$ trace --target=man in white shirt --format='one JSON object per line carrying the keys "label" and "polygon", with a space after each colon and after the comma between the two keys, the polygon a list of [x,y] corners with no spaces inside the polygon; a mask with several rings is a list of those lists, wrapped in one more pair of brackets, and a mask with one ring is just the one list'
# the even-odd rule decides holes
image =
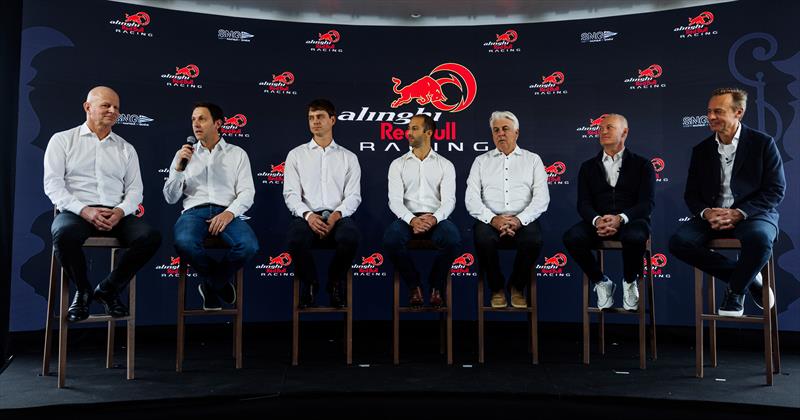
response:
{"label": "man in white shirt", "polygon": [[459,230],[448,218],[455,206],[455,170],[452,163],[431,149],[431,138],[436,127],[435,122],[429,115],[416,115],[410,120],[406,134],[412,150],[391,162],[388,174],[388,190],[389,208],[398,217],[387,229],[383,239],[384,247],[395,268],[400,274],[409,289],[409,306],[418,307],[424,304],[420,276],[406,247],[410,239],[431,239],[438,249],[429,277],[429,283],[431,290],[429,302],[432,307],[440,307],[443,303],[444,281],[461,246]]}
{"label": "man in white shirt", "polygon": [[467,210],[476,220],[474,227],[474,238],[478,261],[481,268],[488,278],[488,285],[492,293],[491,304],[494,308],[507,307],[507,302],[504,287],[505,282],[500,268],[498,247],[511,247],[517,250],[510,279],[511,305],[516,308],[527,308],[524,290],[530,278],[532,266],[541,252],[542,240],[538,219],[547,209],[549,202],[547,177],[541,158],[536,154],[518,147],[519,121],[513,113],[506,111],[492,112],[490,123],[495,149],[478,156],[473,162],[467,182],[465,202]]}
{"label": "man in white shirt", "polygon": [[[746,109],[747,92],[737,88],[720,88],[711,93],[707,110],[709,126],[713,133],[693,148],[684,195],[684,199],[693,217],[679,226],[669,243],[670,252],[683,261],[727,283],[728,287],[718,312],[722,316],[739,317],[743,316],[745,292],[749,292],[756,306],[761,307],[763,286],[760,273],[771,255],[773,244],[778,234],[778,206],[784,198],[786,185],[782,159],[773,138],[767,134],[748,127],[741,122]],[[741,252],[736,260],[706,248],[707,241],[716,238],[735,238],[741,241]],[[769,306],[774,305],[774,295],[769,290]]]}
{"label": "man in white shirt", "polygon": [[[77,290],[68,312],[68,320],[72,322],[88,319],[90,302],[93,297],[105,307],[106,313],[114,317],[126,317],[129,311],[119,298],[120,291],[124,289],[132,277],[156,252],[161,242],[161,234],[134,215],[144,196],[137,153],[131,145],[111,130],[119,116],[120,101],[118,94],[108,87],[100,86],[90,89],[83,107],[86,113],[86,122],[80,126],[54,134],[48,144],[44,159],[44,191],[59,211],[54,220],[51,229],[55,254],[69,279],[75,283]],[[87,275],[87,268],[82,246],[89,236],[110,236],[118,238],[128,250],[123,253],[116,268],[92,291]]]}
{"label": "man in white shirt", "polygon": [[[258,250],[258,241],[251,227],[240,218],[252,205],[255,192],[249,159],[246,152],[242,148],[226,142],[218,132],[225,118],[222,109],[214,103],[202,102],[195,104],[191,119],[193,132],[198,142],[193,145],[185,144],[177,151],[170,167],[170,173],[162,191],[167,203],[174,204],[183,196],[183,211],[174,227],[174,245],[181,259],[190,264],[203,279],[198,288],[203,300],[203,309],[208,311],[221,310],[221,301],[232,305],[236,300],[236,290],[230,280],[234,273],[255,255]],[[217,236],[230,247],[219,262],[209,255],[203,244],[208,235]]]}
{"label": "man in white shirt", "polygon": [[343,286],[346,275],[351,266],[360,238],[360,232],[350,216],[356,211],[361,201],[360,186],[361,171],[357,156],[334,141],[332,131],[336,118],[334,105],[326,99],[316,99],[307,106],[308,124],[313,137],[310,141],[295,148],[288,153],[285,163],[283,196],[288,209],[295,217],[290,223],[287,234],[288,248],[295,262],[296,273],[302,284],[300,307],[314,306],[319,284],[316,268],[311,251],[312,247],[323,246],[336,248],[328,272],[327,289],[332,307],[343,307],[346,303],[343,297]]}
{"label": "man in white shirt", "polygon": [[606,114],[599,125],[601,152],[582,163],[578,177],[578,192],[577,209],[583,220],[571,227],[563,236],[563,241],[568,251],[594,285],[594,290],[597,294],[597,308],[605,309],[613,306],[615,285],[603,272],[593,252],[603,240],[618,240],[622,243],[623,275],[623,308],[630,311],[637,310],[639,301],[638,281],[643,271],[642,263],[650,233],[650,217],[655,204],[655,173],[650,160],[629,150],[625,145],[629,130],[626,117],[618,114]]}

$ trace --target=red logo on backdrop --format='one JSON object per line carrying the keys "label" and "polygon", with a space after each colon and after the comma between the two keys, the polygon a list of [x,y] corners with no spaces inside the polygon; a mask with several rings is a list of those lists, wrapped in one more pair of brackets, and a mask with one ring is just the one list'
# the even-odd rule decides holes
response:
{"label": "red logo on backdrop", "polygon": [[[670,274],[664,272],[664,267],[666,267],[668,261],[666,255],[662,253],[657,253],[652,255],[649,263],[654,277],[669,278]],[[648,262],[646,256],[643,261],[646,266]],[[642,274],[647,274],[646,268]]]}
{"label": "red logo on backdrop", "polygon": [[200,75],[200,68],[194,64],[189,64],[183,67],[175,67],[175,72],[172,74],[164,74],[160,76],[165,79],[169,79],[166,86],[197,88],[202,88],[202,85],[197,84],[195,79]]}
{"label": "red logo on backdrop", "polygon": [[469,267],[473,265],[475,261],[473,254],[469,253],[465,253],[458,257],[455,258],[451,265],[451,274],[453,275],[462,276],[477,275],[477,273],[470,273]]}
{"label": "red logo on backdrop", "polygon": [[139,12],[134,14],[130,15],[126,13],[125,16],[125,22],[134,24],[142,27],[147,26],[150,22],[150,16],[145,12]]}
{"label": "red logo on backdrop", "polygon": [[151,21],[150,15],[143,11],[132,14],[126,13],[124,20],[115,19],[109,22],[111,24],[117,27],[114,32],[123,33],[130,35],[135,35],[152,37],[154,33],[148,32],[146,33],[144,29]]}
{"label": "red logo on backdrop", "polygon": [[176,67],[176,75],[180,75],[185,76],[192,79],[198,77],[200,73],[199,67],[193,64],[190,64],[182,68]]}
{"label": "red logo on backdrop", "polygon": [[248,121],[247,117],[243,114],[239,113],[231,117],[225,118],[223,124],[220,129],[221,134],[225,135],[227,137],[246,138],[250,137],[249,133],[243,133],[242,127],[246,126]]}
{"label": "red logo on backdrop", "polygon": [[[403,87],[398,89],[402,82],[399,78],[394,77],[390,78],[394,84],[392,92],[401,95],[389,105],[394,108],[407,104],[414,100],[420,105],[431,104],[439,110],[453,112],[459,112],[469,107],[476,97],[477,87],[476,79],[469,69],[457,63],[445,63],[436,67],[427,75]],[[461,99],[456,103],[448,103],[448,99],[442,90],[445,85],[453,85],[462,92]],[[436,73],[444,73],[445,77],[435,78]]]}
{"label": "red logo on backdrop", "polygon": [[281,162],[280,164],[276,165],[271,165],[271,171],[275,173],[279,173],[283,174],[285,170],[285,162]]}
{"label": "red logo on backdrop", "polygon": [[590,126],[593,127],[599,127],[602,122],[602,121],[607,115],[608,114],[604,114],[599,117],[594,119],[590,119]]}
{"label": "red logo on backdrop", "polygon": [[714,16],[712,12],[708,11],[704,11],[695,17],[689,17],[687,25],[674,28],[672,31],[680,33],[680,38],[693,38],[703,36],[718,35],[717,31],[711,31],[709,27],[714,20]]}
{"label": "red logo on backdrop", "polygon": [[384,262],[384,258],[382,254],[376,252],[366,257],[361,257],[361,264],[353,264],[352,268],[359,270],[353,275],[358,276],[386,276],[386,272],[381,272],[379,268]]}
{"label": "red logo on backdrop", "polygon": [[342,48],[337,48],[336,43],[341,40],[341,35],[336,29],[332,29],[322,33],[317,33],[318,37],[317,39],[306,40],[306,44],[311,46],[310,51],[321,52],[329,52],[342,53]]}
{"label": "red logo on backdrop", "polygon": [[691,26],[696,25],[705,26],[709,25],[713,22],[714,18],[714,14],[708,11],[704,11],[694,18],[689,18],[689,25]]}
{"label": "red logo on backdrop", "polygon": [[[181,257],[177,257],[169,256],[169,264],[165,264],[157,265],[155,268],[156,271],[160,271],[160,277],[169,277],[171,278],[179,276],[179,272],[181,261]],[[191,265],[187,264],[187,277],[197,277],[197,273],[194,273],[189,270],[190,266]]]}
{"label": "red logo on backdrop", "polygon": [[224,122],[223,126],[228,125],[235,127],[242,127],[246,125],[247,123],[247,119],[245,115],[241,114],[237,114],[232,117],[225,119]]}
{"label": "red logo on backdrop", "polygon": [[537,276],[548,277],[570,277],[571,273],[565,271],[564,268],[568,262],[567,256],[563,253],[559,252],[550,257],[545,257],[543,264],[537,264],[536,268],[538,271]]}
{"label": "red logo on backdrop", "polygon": [[260,264],[255,267],[258,270],[264,270],[260,275],[263,277],[268,276],[278,276],[282,277],[295,275],[294,273],[290,273],[287,268],[292,264],[292,256],[287,252],[283,252],[275,256],[270,256],[267,260],[267,264]]}
{"label": "red logo on backdrop", "polygon": [[662,158],[658,157],[651,158],[651,163],[654,169],[656,182],[668,182],[669,178],[664,176],[662,172],[665,168],[665,162]]}
{"label": "red logo on backdrop", "polygon": [[279,74],[271,74],[272,78],[271,81],[263,81],[258,84],[265,87],[264,93],[279,94],[289,94],[296,95],[297,91],[293,90],[289,90],[289,86],[293,84],[296,80],[295,75],[289,71],[285,71]]}
{"label": "red logo on backdrop", "polygon": [[562,90],[561,86],[565,80],[565,74],[560,71],[556,71],[547,76],[541,76],[543,82],[529,85],[529,89],[535,89],[534,95],[538,95],[567,94],[566,89]]}
{"label": "red logo on backdrop", "polygon": [[257,174],[258,177],[263,178],[262,183],[265,184],[283,184],[284,180],[285,162],[282,162],[276,165],[272,164],[269,166],[271,167],[269,171],[261,172]]}
{"label": "red logo on backdrop", "polygon": [[519,52],[519,48],[514,49],[513,43],[517,41],[519,37],[517,32],[513,29],[509,29],[501,34],[495,34],[496,40],[494,41],[486,42],[482,45],[492,48],[488,50],[491,53]]}
{"label": "red logo on backdrop", "polygon": [[652,64],[643,69],[638,69],[638,73],[637,77],[628,78],[624,82],[630,84],[629,89],[633,90],[666,87],[666,84],[660,83],[657,79],[663,75],[663,69],[661,65],[657,64]]}
{"label": "red logo on backdrop", "polygon": [[591,118],[587,121],[589,121],[588,126],[586,125],[580,127],[575,130],[586,134],[582,134],[582,138],[590,139],[599,138],[599,127],[603,119],[608,114],[604,114],[596,118]]}
{"label": "red logo on backdrop", "polygon": [[338,31],[334,30],[330,30],[323,34],[321,33],[317,34],[319,35],[319,41],[327,41],[331,43],[332,44],[334,44],[339,41],[341,37]]}
{"label": "red logo on backdrop", "polygon": [[140,203],[137,207],[136,212],[135,210],[134,214],[137,218],[141,218],[145,213],[145,209],[144,206]]}
{"label": "red logo on backdrop", "polygon": [[555,71],[557,72],[554,72],[550,75],[546,77],[542,75],[542,84],[546,84],[550,83],[555,85],[559,85],[563,83],[565,78],[565,74],[559,71]]}
{"label": "red logo on backdrop", "polygon": [[272,83],[281,83],[287,86],[293,84],[295,79],[294,74],[288,71],[286,71],[278,75],[272,74]]}
{"label": "red logo on backdrop", "polygon": [[570,181],[563,181],[561,176],[565,173],[566,169],[566,164],[560,161],[557,161],[552,164],[544,168],[547,175],[548,184],[568,184]]}

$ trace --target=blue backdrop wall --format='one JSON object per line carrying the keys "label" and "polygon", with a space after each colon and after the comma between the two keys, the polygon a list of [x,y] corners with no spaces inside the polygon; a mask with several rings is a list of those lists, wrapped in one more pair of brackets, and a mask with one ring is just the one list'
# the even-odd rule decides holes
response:
{"label": "blue backdrop wall", "polygon": [[[282,199],[282,164],[289,149],[310,139],[304,105],[314,97],[329,97],[340,112],[334,131],[336,141],[358,154],[362,168],[362,204],[355,216],[364,236],[354,267],[354,309],[357,319],[389,319],[392,265],[381,258],[380,237],[393,216],[387,207],[386,178],[389,163],[407,149],[402,133],[411,114],[429,112],[438,120],[437,150],[456,164],[458,205],[451,217],[465,237],[462,257],[453,265],[455,318],[474,320],[477,264],[473,264],[472,220],[462,205],[467,174],[474,157],[493,147],[487,120],[493,110],[512,110],[521,120],[519,145],[540,154],[549,170],[550,208],[541,218],[546,244],[535,271],[539,277],[540,316],[543,321],[579,322],[581,271],[565,254],[560,235],[576,221],[576,176],[581,162],[598,152],[595,120],[606,112],[623,113],[631,123],[627,147],[653,159],[658,178],[653,238],[657,317],[661,325],[692,325],[692,270],[667,253],[667,238],[688,214],[682,198],[691,147],[710,134],[704,114],[711,89],[723,86],[742,86],[751,94],[744,123],[774,135],[783,156],[789,189],[782,210],[780,241],[776,247],[778,302],[782,330],[800,330],[800,256],[795,244],[800,237],[798,190],[800,144],[800,40],[794,31],[800,3],[787,1],[745,1],[647,14],[553,23],[462,27],[380,27],[290,23],[221,17],[92,0],[72,3],[68,8],[46,0],[25,1],[20,72],[12,289],[11,330],[43,329],[51,242],[52,205],[42,191],[42,157],[50,136],[84,121],[81,104],[89,88],[103,83],[120,93],[123,114],[114,129],[137,148],[146,189],[140,215],[164,232],[164,246],[138,276],[139,325],[174,323],[175,316],[177,256],[171,242],[172,226],[181,208],[165,204],[161,191],[171,158],[190,133],[191,103],[203,99],[219,103],[226,112],[225,138],[248,151],[257,188],[255,203],[246,215],[260,239],[261,251],[246,269],[246,321],[290,320],[291,263],[278,257],[286,251],[284,229],[290,217]],[[431,81],[442,97],[427,103],[415,96],[413,81]],[[102,252],[89,252],[94,281],[106,273],[109,256]],[[619,256],[611,255],[610,273],[620,272]]]}

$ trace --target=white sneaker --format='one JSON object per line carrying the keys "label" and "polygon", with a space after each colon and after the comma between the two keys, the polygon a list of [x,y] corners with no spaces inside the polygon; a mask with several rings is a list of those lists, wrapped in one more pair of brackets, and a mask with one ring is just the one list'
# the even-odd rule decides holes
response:
{"label": "white sneaker", "polygon": [[597,307],[600,309],[606,309],[612,307],[614,303],[613,295],[616,287],[614,283],[609,279],[606,276],[603,281],[597,282],[594,286],[594,290],[597,294]]}
{"label": "white sneaker", "polygon": [[[760,272],[756,274],[755,279],[749,286],[749,291],[752,299],[759,310],[763,310],[762,301],[763,278]],[[774,293],[771,288],[769,291],[769,298],[770,310],[775,305],[775,298]]]}
{"label": "white sneaker", "polygon": [[628,283],[623,280],[622,282],[623,286],[623,309],[630,311],[634,311],[638,310],[639,296],[638,283],[635,279],[632,283]]}

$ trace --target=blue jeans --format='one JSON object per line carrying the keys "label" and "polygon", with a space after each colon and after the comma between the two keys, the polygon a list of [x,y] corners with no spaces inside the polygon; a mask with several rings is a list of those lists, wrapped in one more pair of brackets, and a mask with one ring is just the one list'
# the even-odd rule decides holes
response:
{"label": "blue jeans", "polygon": [[[732,230],[718,231],[711,229],[708,222],[695,216],[690,220],[681,224],[670,239],[669,246],[670,252],[679,259],[729,284],[730,289],[735,293],[742,294],[758,272],[762,269],[767,262],[772,251],[773,243],[777,235],[777,228],[772,224],[762,220],[741,220]],[[735,238],[740,240],[742,246],[738,261],[729,258],[717,252],[713,252],[705,246],[710,239]]]}
{"label": "blue jeans", "polygon": [[191,265],[198,274],[204,278],[206,285],[217,291],[221,289],[234,273],[255,255],[258,250],[258,241],[253,231],[247,223],[236,217],[219,233],[219,237],[230,247],[223,258],[219,261],[212,258],[202,244],[209,235],[209,225],[207,221],[225,210],[225,207],[213,205],[204,205],[187,210],[181,214],[174,227],[174,245],[181,259]]}
{"label": "blue jeans", "polygon": [[458,228],[450,220],[444,220],[440,222],[427,232],[421,235],[414,235],[411,227],[405,221],[397,219],[386,229],[383,240],[383,244],[389,258],[395,268],[400,274],[406,285],[411,289],[421,286],[420,275],[416,268],[407,248],[407,243],[412,239],[431,239],[436,246],[437,250],[429,278],[430,287],[442,291],[444,282],[461,247],[461,240]]}

